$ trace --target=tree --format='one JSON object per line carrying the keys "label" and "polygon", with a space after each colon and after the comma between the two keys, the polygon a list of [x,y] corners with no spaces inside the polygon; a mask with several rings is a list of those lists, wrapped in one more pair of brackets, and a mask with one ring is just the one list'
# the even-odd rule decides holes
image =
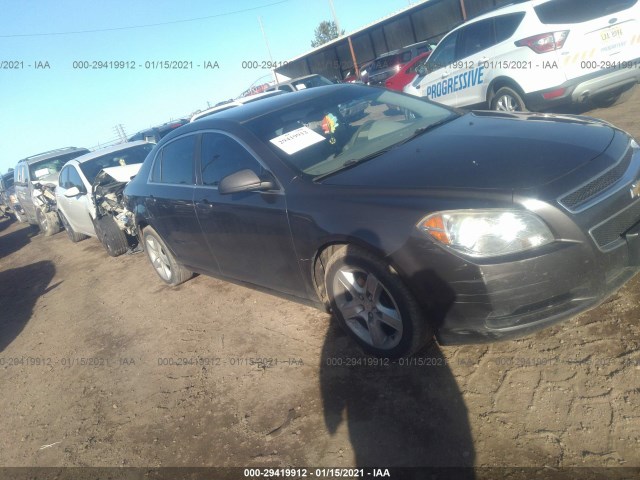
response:
{"label": "tree", "polygon": [[346,32],[343,29],[340,33],[334,21],[322,21],[315,30],[315,39],[311,42],[311,46],[315,48],[328,42],[342,35]]}

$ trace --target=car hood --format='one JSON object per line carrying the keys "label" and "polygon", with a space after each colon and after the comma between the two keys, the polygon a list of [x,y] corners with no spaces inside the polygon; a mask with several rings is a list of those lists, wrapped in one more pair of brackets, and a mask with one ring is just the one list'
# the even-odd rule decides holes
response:
{"label": "car hood", "polygon": [[49,174],[39,178],[31,183],[35,184],[39,183],[54,186],[58,186],[59,184],[59,172],[56,172]]}
{"label": "car hood", "polygon": [[516,114],[496,112],[472,112],[427,132],[404,144],[380,156],[327,177],[321,182],[326,184],[399,188],[460,188],[513,190],[537,187],[551,182],[588,163],[601,154],[611,144],[615,131],[607,122],[580,116],[537,114]]}
{"label": "car hood", "polygon": [[129,182],[133,176],[137,174],[143,163],[133,164],[115,167],[111,167],[103,169],[99,172],[94,180],[93,185],[94,189],[100,185],[125,184]]}

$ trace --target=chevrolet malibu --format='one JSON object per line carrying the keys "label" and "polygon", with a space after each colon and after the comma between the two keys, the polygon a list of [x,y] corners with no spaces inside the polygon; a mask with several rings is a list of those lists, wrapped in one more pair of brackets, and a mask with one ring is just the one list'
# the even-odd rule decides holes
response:
{"label": "chevrolet malibu", "polygon": [[[413,354],[435,336],[441,343],[467,343],[519,336],[594,307],[630,279],[640,266],[640,154],[638,145],[628,134],[603,121],[585,117],[496,112],[464,113],[403,94],[359,85],[333,85],[267,99],[181,127],[159,142],[123,193],[150,262],[162,280],[175,286],[198,272],[253,285],[329,309],[354,340],[369,354],[394,357]],[[354,102],[366,102],[365,114],[352,121],[341,116],[341,106]]]}

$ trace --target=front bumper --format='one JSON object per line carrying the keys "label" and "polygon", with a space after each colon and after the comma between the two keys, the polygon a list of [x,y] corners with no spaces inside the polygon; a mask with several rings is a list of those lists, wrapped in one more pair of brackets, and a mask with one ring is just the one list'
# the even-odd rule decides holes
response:
{"label": "front bumper", "polygon": [[[625,236],[625,242],[605,254],[588,245],[579,243],[561,243],[542,250],[536,256],[491,264],[475,264],[443,252],[441,248],[426,240],[413,237],[392,259],[403,273],[409,271],[409,285],[426,315],[436,328],[438,341],[443,344],[478,343],[518,337],[574,316],[598,305],[619,289],[640,270],[640,228],[636,227]],[[435,258],[434,269],[420,270],[415,268],[419,258],[423,258]],[[442,251],[437,254],[434,248]]]}
{"label": "front bumper", "polygon": [[[640,180],[640,149],[627,149],[626,153],[616,146],[614,158],[622,158],[608,170],[599,171],[597,178],[613,170],[615,165],[626,165],[626,169],[618,180],[596,193],[573,211],[562,206],[568,193],[565,188],[558,200],[536,203],[537,213],[552,229],[559,240],[538,249],[493,259],[475,259],[452,251],[416,230],[405,244],[390,256],[390,260],[420,304],[428,320],[436,328],[438,340],[443,344],[474,343],[504,339],[523,335],[576,315],[598,305],[619,289],[640,270],[640,197],[635,192]],[[524,205],[529,199],[516,195],[513,202]],[[545,197],[558,198],[550,194]]]}

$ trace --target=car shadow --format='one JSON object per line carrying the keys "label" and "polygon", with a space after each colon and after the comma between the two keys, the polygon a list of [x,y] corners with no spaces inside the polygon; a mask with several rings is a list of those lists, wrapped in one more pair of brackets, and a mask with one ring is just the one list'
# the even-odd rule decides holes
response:
{"label": "car shadow", "polygon": [[41,261],[26,266],[0,271],[0,312],[0,353],[4,350],[21,332],[32,316],[33,309],[39,297],[57,287],[60,283],[48,286],[55,274],[55,267],[52,261]]}
{"label": "car shadow", "polygon": [[15,221],[12,217],[0,217],[0,232],[4,231],[6,229],[12,225]]}
{"label": "car shadow", "polygon": [[[333,317],[321,352],[320,383],[326,429],[334,436],[342,423],[346,423],[357,467],[429,467],[437,469],[441,467],[456,467],[455,478],[473,479],[474,449],[467,410],[455,379],[439,347],[434,343],[426,347],[414,357],[394,361],[365,356],[340,327]],[[406,478],[425,478],[425,471],[405,471]]]}
{"label": "car shadow", "polygon": [[[25,226],[17,225],[15,230],[3,235],[0,235],[0,258],[5,257],[19,250],[27,244],[29,243],[31,238],[38,235],[40,232],[39,227],[31,225]],[[1,225],[6,222],[10,222],[4,228],[0,227],[0,233],[13,224],[13,222],[5,220],[5,222],[0,222]]]}

